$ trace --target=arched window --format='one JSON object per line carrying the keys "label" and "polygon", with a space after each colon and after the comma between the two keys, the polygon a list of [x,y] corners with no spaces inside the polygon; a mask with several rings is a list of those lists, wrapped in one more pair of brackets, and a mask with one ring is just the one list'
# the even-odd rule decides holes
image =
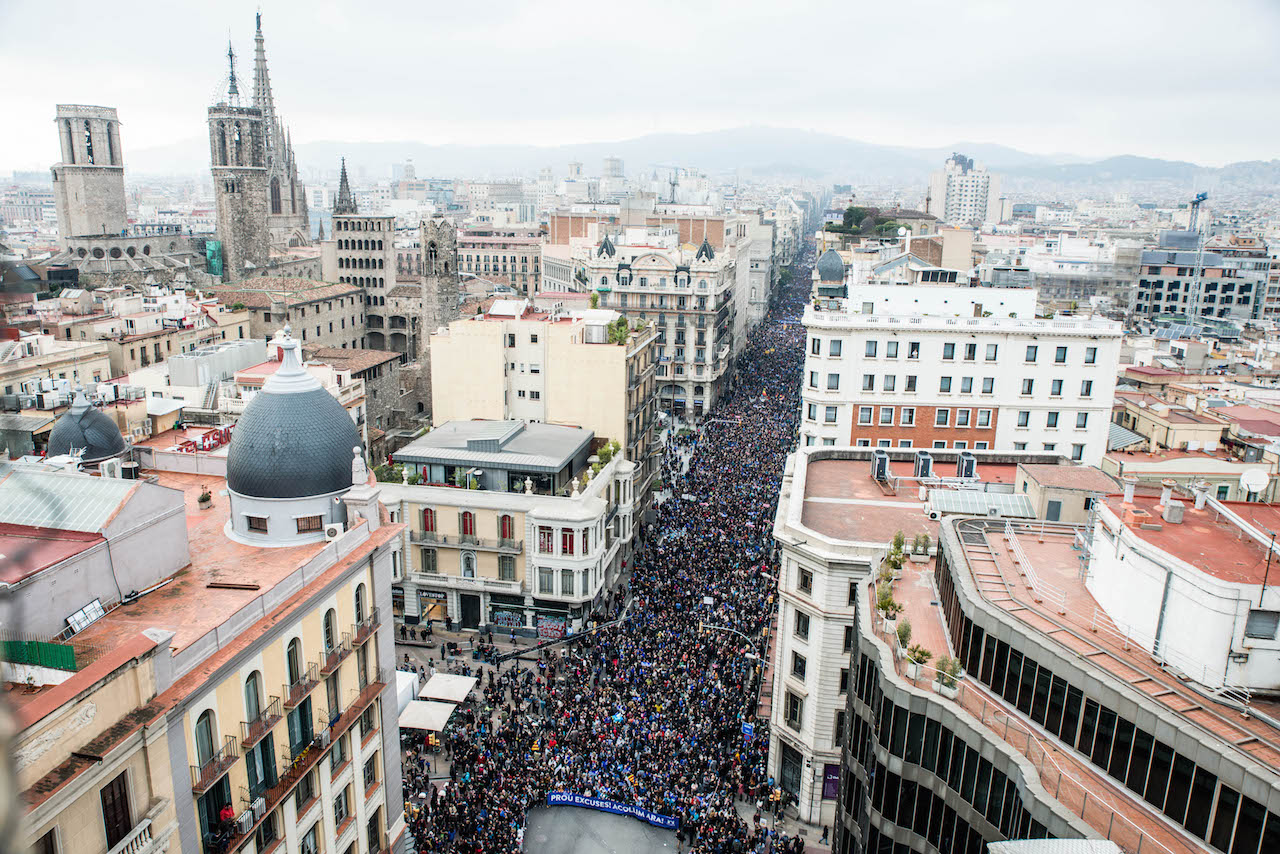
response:
{"label": "arched window", "polygon": [[278,178],[272,178],[270,185],[271,214],[281,214],[282,210],[281,193],[280,183]]}
{"label": "arched window", "polygon": [[75,143],[74,134],[70,120],[66,120],[65,125],[67,140],[68,160],[69,164],[76,164],[75,149]]}
{"label": "arched window", "polygon": [[195,727],[195,740],[198,766],[204,766],[212,759],[217,749],[215,738],[216,728],[213,710],[206,710],[198,717]]}
{"label": "arched window", "polygon": [[84,136],[86,155],[86,164],[92,164],[95,162],[90,124],[89,120],[86,119],[83,124],[84,126]]}
{"label": "arched window", "polygon": [[361,583],[357,585],[354,597],[354,607],[356,622],[358,624],[363,623],[365,619],[365,585]]}
{"label": "arched window", "polygon": [[475,536],[475,515],[470,511],[463,511],[461,518],[462,535]]}
{"label": "arched window", "polygon": [[326,612],[323,623],[324,642],[326,653],[335,649],[338,639],[336,616],[336,611],[331,608]]}
{"label": "arched window", "polygon": [[108,163],[114,166],[116,162],[115,147],[113,136],[113,123],[107,123],[106,127],[106,131],[108,154]]}
{"label": "arched window", "polygon": [[258,719],[261,713],[262,706],[261,675],[255,670],[246,680],[244,691],[246,721],[252,722]]}
{"label": "arched window", "polygon": [[510,540],[514,538],[514,521],[512,515],[504,514],[499,518],[500,538]]}
{"label": "arched window", "polygon": [[383,242],[380,238],[377,242],[377,250],[381,251],[382,249],[383,251]]}
{"label": "arched window", "polygon": [[474,578],[476,574],[476,558],[473,552],[464,552],[462,558],[462,578]]}
{"label": "arched window", "polygon": [[293,638],[289,643],[287,647],[287,668],[289,683],[291,685],[295,684],[301,680],[303,673],[302,656],[299,638]]}
{"label": "arched window", "polygon": [[297,195],[295,182],[291,177],[290,182],[291,213],[296,214],[297,210],[297,204],[296,197]]}
{"label": "arched window", "polygon": [[436,532],[436,513],[434,509],[427,508],[422,510],[422,522],[424,532]]}
{"label": "arched window", "polygon": [[434,272],[436,263],[438,258],[438,251],[435,243],[431,242],[428,246],[427,259],[427,269],[428,273]]}
{"label": "arched window", "polygon": [[609,284],[608,275],[601,277],[600,285],[606,286]]}
{"label": "arched window", "polygon": [[243,166],[243,140],[240,122],[235,122],[233,126],[232,139],[232,153],[235,161],[229,165]]}

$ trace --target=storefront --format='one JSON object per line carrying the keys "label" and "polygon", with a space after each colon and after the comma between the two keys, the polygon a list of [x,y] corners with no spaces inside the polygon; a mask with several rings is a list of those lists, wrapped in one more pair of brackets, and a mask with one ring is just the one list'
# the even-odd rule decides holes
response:
{"label": "storefront", "polygon": [[444,591],[418,589],[419,607],[419,622],[427,622],[432,620],[443,621],[449,617],[448,604],[448,594]]}

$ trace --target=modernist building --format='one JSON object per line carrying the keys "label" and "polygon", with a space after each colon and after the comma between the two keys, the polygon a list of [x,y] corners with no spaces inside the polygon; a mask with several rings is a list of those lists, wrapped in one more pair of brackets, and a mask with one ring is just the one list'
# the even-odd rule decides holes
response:
{"label": "modernist building", "polygon": [[487,625],[515,629],[546,638],[581,629],[604,593],[615,586],[623,564],[630,557],[636,524],[635,464],[602,446],[590,430],[518,421],[447,422],[393,456],[419,484],[382,484],[382,501],[406,526],[396,580],[397,614],[407,622],[449,619],[469,629]]}
{"label": "modernist building", "polygon": [[1229,263],[1219,251],[1207,251],[1197,231],[1166,231],[1161,233],[1157,247],[1142,250],[1134,312],[1140,315],[1154,316],[1164,314],[1198,317],[1230,317],[1246,319],[1254,316],[1255,301],[1262,299],[1260,279],[1238,276],[1241,272],[1239,258]]}
{"label": "modernist building", "polygon": [[1121,333],[1120,325],[1106,320],[1034,320],[1034,292],[1023,290],[920,285],[855,287],[849,300],[821,299],[805,310],[804,321],[808,336],[803,392],[801,433],[803,445],[1026,451],[1054,453],[1094,465],[1106,454]]}
{"label": "modernist building", "polygon": [[945,163],[943,169],[931,174],[926,212],[937,216],[939,220],[953,225],[995,223],[1001,222],[1001,207],[1000,178],[972,159],[956,152]]}
{"label": "modernist building", "polygon": [[626,458],[637,466],[634,477],[641,513],[648,505],[650,483],[657,469],[652,435],[656,413],[654,372],[656,331],[651,321],[648,327],[619,333],[616,326],[621,317],[617,311],[598,309],[574,314],[534,310],[526,300],[498,300],[483,314],[455,322],[431,337],[432,416],[441,422],[471,419],[518,420],[583,427],[603,438],[619,442]]}
{"label": "modernist building", "polygon": [[[353,425],[341,407],[301,368],[297,340],[277,338],[285,362],[247,408],[226,447],[201,443],[182,453],[154,454],[144,482],[13,464],[0,479],[5,554],[22,555],[23,577],[11,579],[11,602],[46,622],[26,624],[25,662],[6,679],[22,678],[27,689],[9,692],[21,729],[14,743],[26,813],[20,848],[71,854],[252,851],[293,853],[402,851],[404,826],[395,699],[387,689],[395,663],[391,633],[382,624],[391,607],[391,563],[401,526],[384,523],[375,482],[368,477]],[[32,490],[64,501],[12,500]]]}

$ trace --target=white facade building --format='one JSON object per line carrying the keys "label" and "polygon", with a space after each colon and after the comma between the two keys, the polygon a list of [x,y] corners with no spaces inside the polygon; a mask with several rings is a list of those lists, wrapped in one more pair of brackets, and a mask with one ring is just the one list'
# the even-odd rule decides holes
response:
{"label": "white facade building", "polygon": [[930,206],[929,212],[937,216],[942,221],[953,224],[976,223],[999,223],[1001,218],[1000,178],[991,173],[982,165],[960,154],[953,154],[945,163],[943,169],[931,175],[929,188]]}

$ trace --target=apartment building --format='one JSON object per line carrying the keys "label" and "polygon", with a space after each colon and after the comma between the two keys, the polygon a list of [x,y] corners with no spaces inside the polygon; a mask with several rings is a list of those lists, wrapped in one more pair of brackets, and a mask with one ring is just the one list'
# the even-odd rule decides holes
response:
{"label": "apartment building", "polygon": [[1106,454],[1121,335],[1120,325],[1106,320],[1034,320],[1034,293],[1009,288],[861,287],[849,300],[821,299],[806,309],[803,320],[808,334],[800,429],[801,445],[1029,451],[1057,454],[1094,465]]}
{"label": "apartment building", "polygon": [[1246,319],[1254,316],[1254,301],[1262,298],[1260,282],[1252,278],[1237,278],[1239,258],[1229,265],[1221,253],[1207,250],[1201,242],[1201,234],[1189,231],[1163,231],[1156,247],[1143,250],[1140,257],[1137,291],[1133,310],[1136,314],[1150,316],[1170,314],[1194,317],[1232,317]]}
{"label": "apartment building", "polygon": [[433,416],[437,421],[490,420],[522,420],[582,427],[620,444],[625,457],[636,465],[635,487],[642,513],[649,505],[651,481],[657,469],[652,433],[656,416],[655,364],[657,333],[653,321],[646,328],[620,330],[617,324],[626,322],[617,311],[602,309],[571,313],[536,310],[525,300],[497,300],[486,313],[452,323],[432,337],[431,387]]}
{"label": "apartment building", "polygon": [[288,324],[308,347],[333,347],[348,348],[365,346],[365,321],[364,288],[355,284],[339,284],[306,279],[266,276],[217,287],[212,290],[224,304],[241,305],[250,313],[249,332],[254,337],[268,339],[284,324]]}
{"label": "apartment building", "polygon": [[[331,238],[321,244],[322,279],[362,289],[365,315],[363,325],[374,330],[386,329],[387,298],[396,286],[395,217],[361,214],[350,187],[344,161],[341,168],[339,189],[332,211]],[[355,346],[381,348],[387,343],[380,330],[371,335],[361,337]],[[318,343],[312,346],[338,346],[330,343]]]}
{"label": "apartment building", "polygon": [[382,484],[382,500],[394,518],[406,524],[394,577],[396,615],[409,623],[448,619],[468,629],[488,625],[548,639],[581,630],[601,596],[615,586],[623,565],[630,556],[637,523],[635,465],[604,446],[590,430],[511,420],[450,422],[394,453],[395,462],[405,468],[404,484]]}
{"label": "apartment building", "polygon": [[520,228],[511,227],[473,226],[459,233],[457,250],[459,269],[464,279],[472,277],[510,286],[519,294],[530,297],[538,294],[541,278],[541,238],[536,227]]}
{"label": "apartment building", "polygon": [[[36,395],[42,390],[51,390],[53,379],[69,380],[72,384],[102,381],[112,376],[108,346],[105,342],[59,340],[52,335],[23,332],[11,328],[0,339],[0,387],[5,395]],[[49,388],[43,389],[42,382]]]}
{"label": "apartment building", "polygon": [[931,174],[929,185],[928,213],[935,215],[940,220],[953,225],[995,223],[1001,222],[1001,205],[1000,178],[962,154],[954,153],[945,163],[942,169]]}
{"label": "apartment building", "polygon": [[[75,854],[244,851],[293,853],[403,851],[404,826],[395,699],[389,687],[394,666],[393,638],[381,621],[391,608],[391,559],[402,526],[381,524],[378,495],[361,458],[351,456],[359,437],[343,409],[302,369],[294,339],[277,338],[286,362],[245,411],[229,441],[152,454],[144,482],[58,470],[49,465],[8,467],[0,484],[6,553],[34,555],[11,592],[20,607],[61,625],[31,625],[20,674],[26,690],[9,690],[21,727],[15,742],[26,813],[19,849]],[[35,507],[19,498],[34,490],[68,499]],[[177,444],[171,434],[148,439],[157,449]]]}

